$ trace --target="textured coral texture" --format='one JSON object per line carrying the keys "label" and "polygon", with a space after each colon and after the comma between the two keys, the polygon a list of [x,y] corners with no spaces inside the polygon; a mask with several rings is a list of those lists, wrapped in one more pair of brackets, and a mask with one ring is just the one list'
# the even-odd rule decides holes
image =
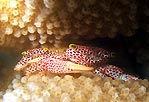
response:
{"label": "textured coral texture", "polygon": [[[0,27],[1,31],[0,40],[0,46],[16,47],[18,46],[23,48],[26,44],[27,47],[50,46],[59,47],[67,39],[76,40],[82,38],[86,39],[101,38],[105,37],[114,38],[118,33],[127,36],[133,35],[135,31],[138,27],[137,16],[137,0],[117,0],[119,1],[111,0],[106,1],[104,0],[74,0],[0,0]],[[24,46],[20,45],[25,44]]]}
{"label": "textured coral texture", "polygon": [[[149,15],[148,0],[89,0],[0,0],[0,51],[3,50],[6,52],[4,48],[15,48],[15,50],[32,48],[41,47],[58,47],[60,48],[68,43],[73,43],[81,40],[82,44],[84,40],[90,41],[96,38],[112,38],[115,40],[114,38],[119,35],[123,35],[123,37],[135,35],[138,28],[141,28],[149,32],[149,22],[145,19],[147,19]],[[8,62],[15,63],[8,56],[5,64],[1,59],[4,57],[0,56],[0,102],[149,102],[149,81],[145,79],[140,79],[136,81],[132,80],[128,81],[114,80],[108,77],[104,78],[90,74],[91,73],[81,74],[70,74],[64,75],[50,74],[43,76],[36,74],[32,75],[29,77],[18,74],[14,77],[13,77],[12,64],[10,69],[3,68],[3,65],[8,65]],[[137,40],[141,38],[134,39],[129,42],[129,38],[127,41],[127,50],[130,50],[130,54],[135,54],[136,61],[144,65],[145,72],[147,77],[149,77],[148,50],[149,41],[148,36],[140,40]],[[122,47],[118,42],[116,44],[118,51],[120,46],[124,52],[126,52],[123,45]],[[140,71],[143,67],[138,66]],[[9,83],[8,88],[6,88],[8,83]],[[127,61],[130,62],[131,58]],[[120,60],[118,63],[123,61]]]}
{"label": "textured coral texture", "polygon": [[41,76],[38,74],[33,75],[28,78],[26,77],[28,76],[21,77],[20,75],[16,75],[12,82],[8,87],[8,88],[5,93],[0,93],[4,96],[0,98],[2,102],[149,102],[149,81],[147,80],[140,80],[136,81],[132,80],[127,82],[119,80],[111,80],[113,79],[107,77],[103,79],[97,76],[92,76],[92,75],[88,73],[89,74],[77,75],[53,75],[53,74],[45,76]]}

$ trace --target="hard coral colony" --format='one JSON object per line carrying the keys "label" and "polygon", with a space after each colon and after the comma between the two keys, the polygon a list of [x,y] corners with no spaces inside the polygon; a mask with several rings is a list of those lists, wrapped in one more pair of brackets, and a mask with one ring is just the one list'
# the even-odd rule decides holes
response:
{"label": "hard coral colony", "polygon": [[37,72],[43,75],[45,72],[56,73],[74,73],[91,72],[98,75],[102,77],[108,76],[113,78],[114,79],[119,79],[127,81],[131,79],[137,80],[138,78],[133,76],[126,73],[120,68],[117,67],[113,65],[106,65],[108,60],[112,57],[112,53],[101,48],[85,46],[78,45],[74,44],[70,44],[69,46],[70,47],[66,49],[63,54],[61,54],[57,52],[52,51],[47,48],[37,48],[32,50],[28,50],[28,51],[22,53],[23,55],[22,59],[19,61],[14,70],[19,71],[23,69],[27,66],[29,66],[26,70],[25,74],[28,75]]}

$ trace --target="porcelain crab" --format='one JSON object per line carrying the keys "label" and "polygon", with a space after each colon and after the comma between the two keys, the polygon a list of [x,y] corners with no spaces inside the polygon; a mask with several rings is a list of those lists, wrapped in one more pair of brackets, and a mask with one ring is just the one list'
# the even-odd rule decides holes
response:
{"label": "porcelain crab", "polygon": [[30,50],[22,52],[23,57],[22,58],[15,67],[14,70],[19,71],[24,70],[22,69],[26,68],[25,74],[29,76],[31,74],[37,72],[43,75],[45,72],[56,73],[74,73],[91,72],[102,77],[108,76],[113,78],[114,79],[119,79],[127,81],[131,79],[137,80],[138,78],[134,76],[130,75],[126,73],[120,68],[117,67],[113,65],[107,65],[107,61],[112,57],[113,57],[113,53],[110,52],[102,48],[93,47],[87,46],[78,45],[74,44],[70,44],[69,46],[62,54],[55,51],[53,51],[47,48],[37,48]]}

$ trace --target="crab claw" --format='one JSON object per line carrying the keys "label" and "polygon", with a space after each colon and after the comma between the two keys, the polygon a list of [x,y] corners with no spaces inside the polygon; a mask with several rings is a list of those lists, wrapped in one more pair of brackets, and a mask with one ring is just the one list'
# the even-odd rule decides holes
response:
{"label": "crab claw", "polygon": [[39,61],[39,58],[45,55],[51,54],[50,55],[54,53],[47,48],[35,48],[35,49],[24,51],[20,54],[24,55],[22,57],[15,67],[14,70],[19,71],[21,70],[32,63]]}
{"label": "crab claw", "polygon": [[[49,58],[47,59],[43,60],[45,59],[39,61],[39,62],[32,64],[32,68],[29,68],[30,70],[28,70],[27,74],[30,73],[34,73],[31,71],[40,71],[38,72],[45,70],[43,71],[47,71],[51,73],[74,73],[89,72],[93,70],[93,68],[91,67],[89,67],[73,63],[69,61],[60,60],[60,59]],[[36,70],[31,70],[33,69],[34,69]]]}
{"label": "crab claw", "polygon": [[[92,67],[88,67],[83,65],[76,64],[72,62],[68,61],[66,61],[58,59],[48,58],[50,59],[42,60],[41,61],[41,62],[40,66],[41,64],[41,69],[45,69],[44,70],[49,72],[52,73],[75,73],[88,72],[93,70],[93,68]],[[43,65],[45,66],[42,66]]]}
{"label": "crab claw", "polygon": [[31,64],[31,65],[28,69],[27,67],[26,75],[30,75],[28,74],[33,73],[37,71],[40,72],[38,73],[45,71],[43,72],[56,73],[74,73],[89,72],[93,70],[93,69],[92,67],[88,67],[81,65],[73,63],[69,61],[60,60],[60,59],[49,58],[47,59],[43,59],[35,63]]}
{"label": "crab claw", "polygon": [[66,68],[70,68],[70,71],[66,72],[67,73],[75,73],[88,72],[92,71],[94,68],[85,66],[83,65],[76,64],[69,61],[67,61],[66,64]]}
{"label": "crab claw", "polygon": [[17,71],[19,71],[23,69],[32,63],[37,62],[41,59],[38,58],[34,58],[36,59],[33,59],[29,61],[24,64],[19,63],[15,66],[14,70]]}

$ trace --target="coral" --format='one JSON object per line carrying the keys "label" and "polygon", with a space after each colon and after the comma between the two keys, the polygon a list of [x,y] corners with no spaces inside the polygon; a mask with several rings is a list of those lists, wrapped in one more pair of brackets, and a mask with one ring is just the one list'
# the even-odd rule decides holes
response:
{"label": "coral", "polygon": [[[103,0],[38,0],[0,0],[0,51],[4,47],[14,47],[18,50],[24,48],[49,47],[63,47],[60,45],[65,45],[66,39],[69,39],[71,43],[79,39],[90,39],[107,37],[112,38],[116,37],[119,33],[125,36],[129,36],[133,35],[138,27],[140,27],[149,32],[148,27],[149,29],[148,21],[146,21],[149,15],[148,0],[136,1],[138,0],[118,0],[120,1],[112,0],[105,1]],[[31,77],[16,75],[16,76],[5,92],[0,91],[0,101],[7,102],[49,102],[88,102],[86,101],[92,102],[96,101],[109,102],[149,102],[149,81],[145,79],[143,80],[131,80],[126,82],[121,80],[113,80],[107,77],[103,78],[90,74],[59,75],[55,74],[50,74],[46,76],[41,76],[37,74],[29,76]],[[138,62],[143,64],[149,70],[148,58],[147,56],[148,54],[144,48],[140,50],[136,49],[137,59]],[[12,78],[12,74],[12,72],[3,71],[8,75],[8,72],[11,78],[3,79],[4,80],[2,85],[1,89],[7,85],[3,85],[3,84],[8,83],[7,81]],[[1,61],[0,63],[0,69],[1,67]],[[2,69],[0,73],[3,73]],[[144,43],[140,46],[144,45]]]}
{"label": "coral", "polygon": [[[74,40],[84,37],[86,39],[90,39],[102,37],[108,37],[113,38],[119,33],[124,34],[122,35],[128,36],[133,35],[138,26],[137,17],[137,4],[136,0],[126,0],[114,1],[116,0],[109,1],[99,0],[101,1],[95,0],[83,0],[79,1],[73,0],[20,0],[5,0],[5,2],[2,0],[0,3],[0,27],[1,31],[0,40],[0,45],[2,46],[15,47],[19,46],[23,48],[24,47],[50,46],[59,47],[62,43],[67,38]],[[24,44],[24,46],[20,45]]]}
{"label": "coral", "polygon": [[99,101],[106,102],[148,102],[149,100],[149,81],[147,80],[138,80],[136,81],[132,80],[127,82],[119,80],[112,80],[111,78],[105,77],[107,78],[102,78],[95,76],[85,74],[83,75],[56,75],[50,74],[46,76],[40,76],[38,73],[27,78],[26,76],[22,77],[20,75],[16,75],[11,84],[9,85],[7,90],[3,93],[3,97],[0,99],[4,102],[25,102],[23,101],[32,102],[83,102],[95,102]]}

